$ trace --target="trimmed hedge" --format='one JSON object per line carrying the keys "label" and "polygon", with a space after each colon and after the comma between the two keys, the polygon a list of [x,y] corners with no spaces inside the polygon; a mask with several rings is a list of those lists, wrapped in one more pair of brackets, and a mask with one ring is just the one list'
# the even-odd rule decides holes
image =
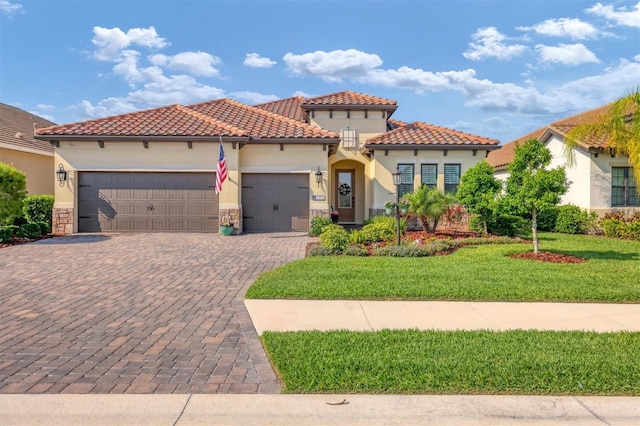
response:
{"label": "trimmed hedge", "polygon": [[24,216],[29,223],[44,222],[48,224],[50,230],[52,219],[52,212],[54,204],[54,195],[35,195],[24,198],[23,202],[22,211]]}

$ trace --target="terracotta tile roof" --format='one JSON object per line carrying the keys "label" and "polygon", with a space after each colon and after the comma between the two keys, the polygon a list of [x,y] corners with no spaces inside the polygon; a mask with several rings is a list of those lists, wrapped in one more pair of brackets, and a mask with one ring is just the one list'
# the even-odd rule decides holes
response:
{"label": "terracotta tile roof", "polygon": [[307,113],[303,110],[301,106],[306,99],[303,97],[290,97],[292,98],[283,99],[253,106],[267,111],[302,122],[308,122],[308,118]]}
{"label": "terracotta tile roof", "polygon": [[[490,153],[486,161],[495,168],[503,168],[512,162],[515,154],[514,150],[517,145],[531,139],[541,139],[547,131],[552,131],[564,138],[570,130],[577,126],[582,124],[593,123],[599,121],[603,115],[607,113],[612,105],[611,103],[553,122],[549,125],[536,130],[515,140],[504,145],[499,149]],[[607,143],[607,139],[602,137],[595,137],[588,140],[582,140],[578,141],[579,145],[585,148],[603,148]]]}
{"label": "terracotta tile roof", "polygon": [[422,146],[426,145],[435,146],[495,146],[499,144],[499,141],[458,131],[421,122],[414,122],[368,140],[365,146],[368,148],[374,148],[377,146]]}
{"label": "terracotta tile roof", "polygon": [[506,144],[501,146],[500,148],[489,153],[486,160],[491,166],[497,169],[503,168],[507,165],[512,162],[515,154],[515,148],[526,141],[533,139],[541,139],[544,134],[547,130],[547,127],[543,127]]}
{"label": "terracotta tile roof", "polygon": [[[590,123],[595,123],[601,120],[604,115],[608,112],[612,104],[608,104],[555,122],[548,126],[554,131],[564,137],[571,130],[578,125]],[[599,148],[606,146],[608,141],[606,137],[595,137],[595,136],[589,139],[578,141],[578,144],[586,148],[592,147]]]}
{"label": "terracotta tile roof", "polygon": [[38,136],[73,136],[96,137],[114,137],[118,136],[131,137],[144,137],[173,136],[178,137],[215,136],[219,135],[226,136],[248,136],[246,131],[179,105],[172,105],[164,107],[69,124],[56,126],[38,130]]}
{"label": "terracotta tile roof", "polygon": [[339,138],[338,134],[289,118],[258,108],[249,106],[230,99],[222,99],[189,106],[188,108],[219,120],[225,123],[242,128],[253,138],[276,139],[304,139],[308,138],[335,139]]}
{"label": "terracotta tile roof", "polygon": [[394,130],[400,127],[406,126],[409,123],[402,121],[398,120],[389,118],[387,121],[387,130],[389,131]]}
{"label": "terracotta tile roof", "polygon": [[303,108],[310,109],[320,106],[325,106],[329,107],[342,106],[346,107],[355,106],[379,106],[386,107],[383,109],[390,109],[395,110],[397,107],[397,101],[382,98],[350,91],[344,91],[335,93],[306,99],[302,106]]}
{"label": "terracotta tile roof", "polygon": [[0,144],[14,146],[18,149],[22,148],[31,149],[53,153],[53,148],[50,142],[34,139],[34,122],[40,128],[55,125],[55,123],[37,116],[18,108],[0,102]]}

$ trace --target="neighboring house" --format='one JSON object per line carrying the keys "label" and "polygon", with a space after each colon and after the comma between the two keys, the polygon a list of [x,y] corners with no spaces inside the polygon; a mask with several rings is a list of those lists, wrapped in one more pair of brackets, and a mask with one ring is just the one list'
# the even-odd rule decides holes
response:
{"label": "neighboring house", "polygon": [[50,143],[34,138],[35,128],[54,126],[54,123],[12,106],[0,103],[0,162],[12,165],[26,175],[27,194],[31,195],[44,194],[53,194],[55,181],[54,174],[54,150]]}
{"label": "neighboring house", "polygon": [[[250,107],[229,98],[187,106],[177,105],[38,130],[38,137],[55,145],[56,164],[62,163],[68,174],[64,186],[56,187],[56,203],[54,207],[54,231],[58,233],[112,231],[217,231],[219,222],[231,220],[239,232],[307,231],[312,217],[327,216],[332,208],[339,210],[339,222],[360,224],[373,215],[383,213],[386,200],[394,199],[395,189],[391,173],[398,168],[403,174],[400,193],[410,192],[422,183],[454,193],[463,171],[483,160],[490,151],[497,148],[498,141],[418,122],[409,124],[389,118],[397,108],[396,101],[347,91],[313,98],[295,97]],[[223,145],[229,177],[219,195],[214,193],[215,173],[220,139]]]}
{"label": "neighboring house", "polygon": [[594,211],[601,215],[612,210],[620,209],[639,210],[640,202],[627,156],[616,156],[606,148],[606,140],[602,139],[580,140],[573,150],[574,163],[570,166],[565,152],[566,146],[564,139],[568,132],[578,125],[591,122],[607,111],[611,104],[610,104],[557,121],[504,145],[499,149],[490,153],[487,159],[488,163],[494,167],[496,177],[505,181],[508,176],[507,166],[513,161],[515,147],[531,139],[536,139],[543,143],[551,151],[552,157],[551,167],[565,166],[567,177],[571,182],[568,192],[562,198],[561,204],[573,204],[590,211]]}

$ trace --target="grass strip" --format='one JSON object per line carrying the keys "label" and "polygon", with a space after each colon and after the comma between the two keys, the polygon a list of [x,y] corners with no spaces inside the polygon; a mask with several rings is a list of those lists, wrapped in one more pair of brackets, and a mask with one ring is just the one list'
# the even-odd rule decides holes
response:
{"label": "grass strip", "polygon": [[450,255],[421,258],[403,258],[328,256],[306,258],[265,273],[248,290],[246,297],[258,299],[330,299],[383,300],[435,300],[589,302],[640,303],[640,243],[599,237],[558,234],[542,234],[541,249],[586,258],[588,262],[579,264],[555,264],[507,257],[508,255],[532,250],[531,244],[483,245],[462,248]]}
{"label": "grass strip", "polygon": [[284,393],[355,393],[378,394],[514,394],[537,395],[640,395],[640,333],[623,332],[609,333],[581,332],[565,332],[521,330],[501,332],[481,331],[451,331],[384,330],[377,332],[352,332],[348,331],[265,332],[262,338],[268,353],[284,384]]}

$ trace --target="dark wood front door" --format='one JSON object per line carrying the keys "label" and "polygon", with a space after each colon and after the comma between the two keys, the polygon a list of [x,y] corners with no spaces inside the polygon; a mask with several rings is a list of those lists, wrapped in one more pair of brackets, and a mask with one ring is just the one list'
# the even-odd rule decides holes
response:
{"label": "dark wood front door", "polygon": [[339,222],[355,222],[355,171],[351,170],[339,169],[335,171],[335,186],[334,190],[335,198],[334,208],[339,211]]}

